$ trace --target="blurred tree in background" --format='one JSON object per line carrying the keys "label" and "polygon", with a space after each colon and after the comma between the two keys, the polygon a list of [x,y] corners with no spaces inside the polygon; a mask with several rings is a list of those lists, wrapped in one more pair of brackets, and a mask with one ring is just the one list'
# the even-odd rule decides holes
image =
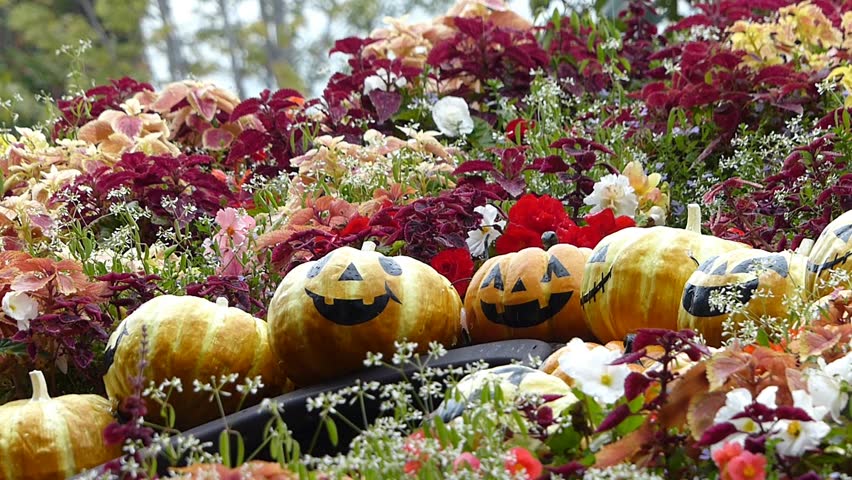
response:
{"label": "blurred tree in background", "polygon": [[452,0],[218,0],[0,0],[0,101],[13,102],[12,109],[21,116],[13,123],[9,110],[0,106],[0,127],[31,125],[48,117],[46,96],[51,98],[80,91],[113,78],[128,76],[160,86],[172,81],[193,77],[205,78],[213,75],[230,79],[229,85],[241,98],[256,94],[259,88],[296,88],[309,94],[321,92],[321,84],[331,73],[328,51],[335,40],[352,35],[365,35],[382,24],[385,16],[395,17],[414,12],[427,19],[446,10]]}

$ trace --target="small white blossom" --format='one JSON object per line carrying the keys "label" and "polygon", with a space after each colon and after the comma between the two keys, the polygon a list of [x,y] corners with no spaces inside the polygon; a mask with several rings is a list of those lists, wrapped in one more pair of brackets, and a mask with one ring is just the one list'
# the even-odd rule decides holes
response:
{"label": "small white blossom", "polygon": [[803,390],[797,390],[792,392],[795,406],[804,410],[815,421],[786,420],[779,420],[775,427],[771,438],[780,438],[780,442],[776,446],[777,451],[783,455],[790,456],[801,456],[807,451],[817,448],[823,439],[831,429],[829,425],[819,419],[826,414],[824,407],[814,407],[811,396]]}
{"label": "small white blossom", "polygon": [[599,212],[607,208],[611,208],[614,212],[616,216],[628,216],[633,218],[638,207],[638,200],[627,176],[623,175],[610,174],[602,177],[598,182],[594,184],[593,192],[584,199],[584,204],[592,206],[590,214]]}
{"label": "small white blossom", "polygon": [[748,434],[760,432],[760,425],[750,418],[740,418],[734,419],[733,417],[741,413],[750,405],[755,402],[759,403],[771,409],[776,409],[776,401],[777,385],[764,388],[755,399],[747,388],[739,388],[732,390],[726,394],[726,404],[718,410],[714,418],[714,424],[730,422],[737,428],[738,432],[731,435],[711,446],[711,451],[715,451],[727,443],[733,442],[743,445]]}
{"label": "small white blossom", "polygon": [[456,137],[469,134],[474,130],[474,123],[471,117],[467,104],[464,99],[452,96],[447,96],[437,101],[432,108],[432,117],[439,130],[445,135],[449,137]]}
{"label": "small white blossom", "polygon": [[9,291],[3,298],[2,303],[2,309],[7,316],[17,321],[17,326],[19,330],[29,330],[30,320],[34,319],[38,316],[39,310],[39,305],[37,301],[24,292]]}

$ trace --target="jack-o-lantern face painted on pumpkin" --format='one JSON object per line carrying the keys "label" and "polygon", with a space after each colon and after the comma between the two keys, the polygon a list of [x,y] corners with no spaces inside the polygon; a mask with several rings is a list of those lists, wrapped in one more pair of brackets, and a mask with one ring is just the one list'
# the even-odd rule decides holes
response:
{"label": "jack-o-lantern face painted on pumpkin", "polygon": [[579,304],[579,289],[582,282],[582,268],[591,250],[565,244],[552,246],[548,251],[535,247],[491,258],[476,272],[465,297],[465,321],[473,342],[497,341],[513,338],[533,338],[550,341],[565,341],[576,336],[590,337]]}
{"label": "jack-o-lantern face painted on pumpkin", "polygon": [[585,267],[583,278],[581,302],[591,332],[602,342],[618,340],[641,328],[676,329],[679,308],[685,282],[703,260],[728,251],[751,248],[747,245],[700,234],[700,210],[697,205],[690,205],[688,211],[687,229],[659,226],[647,228],[629,228],[618,231],[604,238],[593,251]]}
{"label": "jack-o-lantern face painted on pumpkin", "polygon": [[428,265],[409,257],[387,257],[377,252],[343,247],[331,252],[320,260],[299,265],[287,274],[279,286],[269,306],[268,319],[272,349],[285,366],[287,376],[300,385],[309,385],[360,369],[368,352],[379,352],[389,357],[394,351],[394,342],[405,339],[417,343],[421,352],[427,349],[430,341],[437,341],[447,346],[454,345],[460,332],[461,299],[449,281]]}
{"label": "jack-o-lantern face painted on pumpkin", "polygon": [[306,274],[305,294],[312,299],[314,307],[327,320],[345,326],[357,325],[374,319],[385,311],[392,303],[401,304],[399,297],[394,292],[394,288],[399,291],[402,268],[396,260],[381,255],[350,258],[346,256],[329,254],[313,264]]}
{"label": "jack-o-lantern face painted on pumpkin", "polygon": [[825,296],[835,288],[827,284],[832,270],[843,270],[852,273],[852,211],[848,211],[827,225],[816,241],[810,253],[810,259],[807,276],[807,289],[817,297]]}
{"label": "jack-o-lantern face painted on pumpkin", "polygon": [[[786,316],[787,312],[783,302],[784,298],[799,295],[804,284],[807,265],[807,257],[792,252],[772,253],[761,250],[737,250],[714,256],[702,263],[686,282],[683,292],[681,307],[678,317],[678,327],[694,329],[703,335],[710,345],[717,346],[721,344],[722,325],[729,317],[736,322],[742,321],[745,316],[755,321],[762,317],[777,317]],[[738,313],[732,314],[726,305],[735,305]]]}

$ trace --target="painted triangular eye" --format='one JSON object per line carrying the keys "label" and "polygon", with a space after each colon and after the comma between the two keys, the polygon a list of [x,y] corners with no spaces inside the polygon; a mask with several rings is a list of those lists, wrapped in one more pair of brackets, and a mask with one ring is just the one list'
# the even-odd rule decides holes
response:
{"label": "painted triangular eye", "polygon": [[353,263],[350,263],[342,273],[338,279],[340,281],[361,281],[364,280]]}
{"label": "painted triangular eye", "polygon": [[570,276],[570,273],[564,266],[555,256],[551,255],[548,263],[547,270],[543,276],[540,282],[550,282],[553,275],[559,278]]}
{"label": "painted triangular eye", "polygon": [[786,278],[789,272],[787,260],[781,255],[773,255],[765,257],[753,258],[745,260],[734,267],[730,273],[746,273],[759,272],[767,270],[773,270],[781,276]]}
{"label": "painted triangular eye", "polygon": [[711,272],[710,275],[723,275],[725,274],[728,267],[727,261],[725,261]]}
{"label": "painted triangular eye", "polygon": [[600,251],[594,252],[592,256],[588,259],[588,263],[605,263],[608,251],[608,245],[605,245]]}
{"label": "painted triangular eye", "polygon": [[522,279],[519,278],[512,288],[512,293],[521,292],[526,291],[526,288],[522,280]]}
{"label": "painted triangular eye", "polygon": [[835,231],[834,234],[844,242],[849,242],[850,238],[852,238],[852,225],[844,225]]}
{"label": "painted triangular eye", "polygon": [[718,257],[720,256],[716,255],[709,258],[699,265],[697,271],[704,273],[709,273],[715,261]]}
{"label": "painted triangular eye", "polygon": [[401,267],[397,261],[391,258],[385,257],[379,257],[379,262],[384,271],[389,275],[394,276],[399,276],[403,273]]}
{"label": "painted triangular eye", "polygon": [[484,288],[492,284],[495,289],[503,291],[504,287],[502,276],[500,269],[500,265],[495,265],[483,281],[480,288]]}
{"label": "painted triangular eye", "polygon": [[307,274],[307,278],[313,278],[317,276],[325,265],[328,263],[331,257],[331,252],[312,265],[310,269]]}

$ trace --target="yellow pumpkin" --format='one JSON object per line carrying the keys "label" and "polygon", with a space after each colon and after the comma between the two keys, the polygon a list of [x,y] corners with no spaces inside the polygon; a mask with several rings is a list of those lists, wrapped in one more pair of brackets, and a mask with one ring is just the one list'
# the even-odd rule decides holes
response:
{"label": "yellow pumpkin", "polygon": [[122,453],[120,445],[108,447],[104,444],[102,432],[113,420],[108,399],[95,395],[66,395],[50,399],[42,372],[34,371],[29,373],[33,388],[32,398],[10,402],[0,406],[0,480],[37,480],[64,479],[117,457]]}
{"label": "yellow pumpkin", "polygon": [[[678,319],[678,327],[691,329],[702,334],[709,345],[720,346],[722,341],[722,325],[729,318],[739,324],[746,319],[757,320],[763,316],[782,318],[788,315],[785,298],[801,297],[805,293],[804,285],[809,257],[791,251],[772,253],[756,249],[744,249],[727,252],[707,259],[689,278],[684,289]],[[733,315],[712,300],[716,297],[727,297],[743,306]]]}
{"label": "yellow pumpkin", "polygon": [[319,260],[302,264],[290,271],[279,285],[269,306],[268,319],[272,349],[285,366],[288,377],[301,386],[312,384],[361,369],[367,352],[380,352],[387,358],[395,352],[394,342],[405,340],[417,343],[420,352],[427,350],[429,342],[436,341],[450,347],[457,342],[460,332],[461,298],[449,281],[427,264],[406,256],[387,257],[373,250],[374,244],[367,242],[364,251],[342,246]]}
{"label": "yellow pumpkin", "polygon": [[490,258],[475,273],[465,296],[464,322],[473,342],[480,343],[517,338],[529,338],[550,341],[566,341],[574,337],[591,338],[579,300],[583,269],[591,249],[565,244],[556,244],[545,250],[535,247],[527,248],[520,251]]}
{"label": "yellow pumpkin", "polygon": [[[239,375],[237,385],[247,378],[261,376],[265,387],[247,399],[245,405],[251,405],[266,397],[286,391],[287,381],[269,347],[267,323],[237,308],[229,307],[223,297],[215,303],[198,297],[164,295],[148,301],[121,322],[109,339],[106,355],[111,363],[104,379],[109,398],[116,403],[133,393],[131,378],[137,375],[144,326],[147,332],[146,382],[153,381],[156,385],[175,376],[181,380],[183,392],[172,392],[169,402],[175,410],[177,428],[184,429],[210,421],[220,415],[215,403],[208,402],[209,395],[193,392],[193,380],[208,384],[212,378],[233,373]],[[242,395],[235,392],[235,383],[224,389],[232,394],[222,398],[226,413],[233,413]],[[161,421],[159,404],[149,399],[147,403],[149,413],[147,418],[153,422]]]}
{"label": "yellow pumpkin", "polygon": [[677,329],[678,312],[685,283],[701,262],[713,256],[734,250],[752,248],[747,245],[700,234],[701,219],[699,205],[691,204],[688,208],[687,229],[679,229],[661,226],[646,228],[627,228],[607,236],[596,246],[586,264],[583,279],[581,303],[585,312],[589,328],[602,343],[620,339],[640,328],[654,328]]}
{"label": "yellow pumpkin", "polygon": [[808,269],[807,286],[808,291],[813,293],[815,299],[829,294],[834,288],[824,284],[829,280],[830,272],[834,270],[843,270],[852,274],[852,236],[852,209],[828,224],[817,239],[810,253],[810,264]]}

